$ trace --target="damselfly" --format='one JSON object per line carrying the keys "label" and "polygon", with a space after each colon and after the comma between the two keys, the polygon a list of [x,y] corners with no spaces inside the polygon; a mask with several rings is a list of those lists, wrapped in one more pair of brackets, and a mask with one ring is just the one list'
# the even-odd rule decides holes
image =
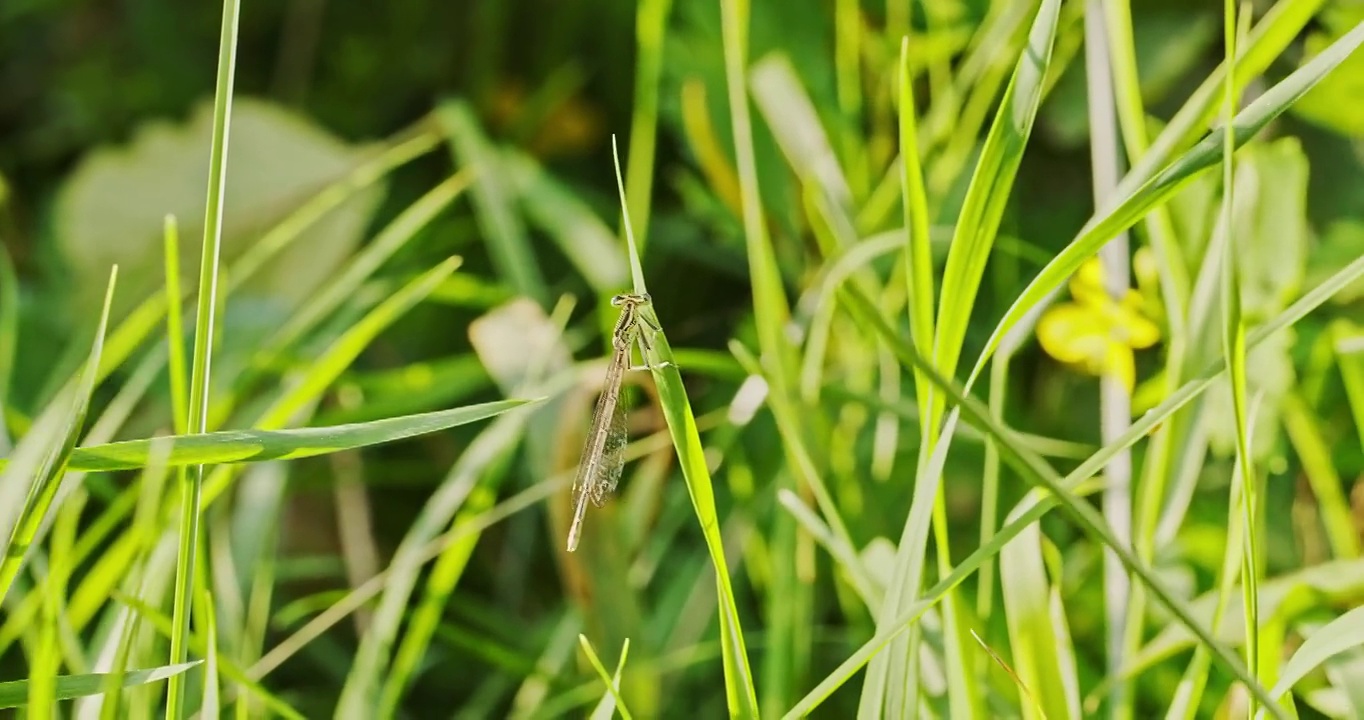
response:
{"label": "damselfly", "polygon": [[643,312],[652,303],[649,294],[620,294],[611,299],[611,305],[621,308],[621,314],[613,330],[611,355],[601,393],[595,408],[583,453],[573,487],[574,515],[568,536],[567,549],[572,553],[578,544],[588,501],[600,508],[616,487],[622,472],[624,447],[627,439],[625,406],[619,401],[624,372],[630,368],[631,350],[637,340],[647,367],[652,344],[648,334],[662,330]]}

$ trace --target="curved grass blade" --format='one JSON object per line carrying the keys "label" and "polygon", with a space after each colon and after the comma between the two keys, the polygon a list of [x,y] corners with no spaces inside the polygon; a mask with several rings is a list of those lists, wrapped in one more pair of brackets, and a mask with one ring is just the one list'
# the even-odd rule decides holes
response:
{"label": "curved grass blade", "polygon": [[73,387],[63,413],[44,413],[39,422],[17,447],[12,464],[0,466],[0,513],[0,536],[3,540],[3,556],[0,560],[0,602],[4,599],[28,556],[30,545],[58,492],[83,425],[95,385],[117,277],[116,265],[111,271],[100,321],[78,385]]}
{"label": "curved grass blade", "polygon": [[[994,330],[967,381],[966,388],[970,390],[1004,337],[1034,306],[1063,283],[1108,240],[1137,222],[1153,207],[1166,200],[1197,175],[1217,165],[1223,157],[1225,127],[1217,129],[1180,157],[1102,213],[1094,216],[1071,243],[1056,256],[1030,283],[1009,308]],[[1235,116],[1231,128],[1233,144],[1238,147],[1246,143],[1355,51],[1364,41],[1364,23],[1361,23],[1299,69],[1271,88]]]}
{"label": "curved grass blade", "polygon": [[1293,654],[1282,670],[1280,677],[1270,692],[1275,699],[1283,697],[1302,678],[1335,655],[1364,645],[1364,608],[1357,607],[1336,618],[1313,632]]}
{"label": "curved grass blade", "polygon": [[[56,678],[56,690],[55,699],[64,700],[100,694],[104,691],[104,682],[107,674],[101,673],[60,676]],[[194,661],[185,663],[133,671],[124,674],[122,687],[126,688],[149,684],[177,675],[203,662]],[[26,704],[29,681],[23,680],[0,683],[0,708],[22,707]]]}
{"label": "curved grass blade", "polygon": [[147,466],[153,456],[153,449],[166,442],[171,448],[163,463],[171,467],[204,464],[225,464],[303,458],[410,438],[493,417],[526,404],[539,402],[542,398],[503,400],[445,410],[360,423],[286,430],[231,430],[209,433],[139,439],[75,449],[67,468],[73,471],[94,472],[135,469]]}

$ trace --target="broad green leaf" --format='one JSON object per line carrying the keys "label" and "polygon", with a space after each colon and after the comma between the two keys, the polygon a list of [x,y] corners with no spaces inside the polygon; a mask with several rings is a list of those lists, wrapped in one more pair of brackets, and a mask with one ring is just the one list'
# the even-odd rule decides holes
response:
{"label": "broad green leaf", "polygon": [[[102,693],[106,673],[59,676],[56,680],[56,699],[60,700],[77,698]],[[201,660],[180,664],[127,672],[123,677],[123,687],[133,687],[153,683],[181,673],[199,664]],[[22,680],[0,683],[0,708],[21,707],[27,703],[28,681]]]}
{"label": "broad green leaf", "polygon": [[[125,274],[125,289],[111,316],[119,320],[161,286],[163,276],[160,238],[163,219],[169,212],[182,219],[181,233],[188,237],[203,236],[209,163],[208,149],[213,128],[213,106],[205,102],[182,124],[156,120],[141,127],[127,147],[99,149],[82,161],[61,190],[55,211],[55,239],[72,273],[73,300],[80,307],[90,304],[89,290],[114,262]],[[228,151],[232,175],[225,194],[222,259],[229,263],[251,251],[263,230],[283,221],[309,196],[360,166],[370,148],[348,145],[309,120],[284,107],[263,100],[233,98],[231,142]],[[300,233],[297,240],[242,288],[243,294],[255,298],[253,316],[243,315],[232,320],[259,332],[270,329],[331,279],[333,272],[358,243],[384,191],[381,184],[350,195]],[[197,278],[200,251],[191,248],[181,256],[189,278]]]}

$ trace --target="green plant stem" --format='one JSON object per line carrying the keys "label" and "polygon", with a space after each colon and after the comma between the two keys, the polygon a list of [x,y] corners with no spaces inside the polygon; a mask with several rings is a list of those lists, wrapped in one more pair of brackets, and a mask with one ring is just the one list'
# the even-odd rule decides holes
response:
{"label": "green plant stem", "polygon": [[[218,265],[220,256],[227,163],[227,149],[234,81],[240,0],[224,0],[219,50],[204,232],[198,288],[199,294],[190,388],[188,429],[190,433],[205,433],[208,419],[208,391],[210,379],[210,360],[217,296]],[[205,467],[198,465],[188,474],[183,468],[178,472],[182,507],[178,556],[173,608],[170,664],[181,664],[187,660],[200,518],[200,505]],[[184,710],[184,676],[179,674],[169,679],[166,714],[167,720],[179,720]]]}

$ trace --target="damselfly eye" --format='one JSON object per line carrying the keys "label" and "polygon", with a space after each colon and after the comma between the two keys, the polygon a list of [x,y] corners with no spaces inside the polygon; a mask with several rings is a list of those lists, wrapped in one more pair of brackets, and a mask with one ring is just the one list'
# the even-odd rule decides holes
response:
{"label": "damselfly eye", "polygon": [[623,294],[619,294],[614,296],[611,300],[611,305],[614,306],[619,307],[625,304],[628,300],[628,296]]}

